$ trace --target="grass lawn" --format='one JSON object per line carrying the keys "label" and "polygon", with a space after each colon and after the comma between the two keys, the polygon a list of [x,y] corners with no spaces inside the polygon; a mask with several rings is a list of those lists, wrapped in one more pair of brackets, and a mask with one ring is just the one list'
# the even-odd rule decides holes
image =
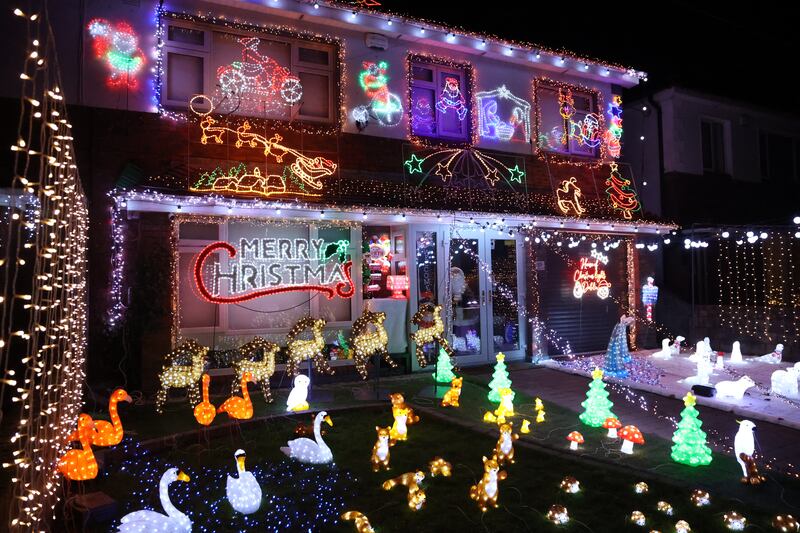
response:
{"label": "grass lawn", "polygon": [[[100,478],[81,487],[84,491],[103,490],[119,502],[119,516],[144,507],[142,501],[159,511],[157,481],[166,466],[182,467],[193,479],[189,484],[173,483],[172,501],[195,519],[193,531],[308,530],[308,517],[314,515],[312,531],[356,531],[352,523],[335,523],[341,510],[357,510],[366,514],[377,531],[547,531],[559,529],[601,531],[672,531],[679,518],[687,521],[695,532],[726,531],[721,514],[734,509],[768,532],[772,515],[792,511],[779,500],[785,497],[783,490],[796,491],[796,484],[783,480],[759,488],[740,487],[734,459],[716,454],[710,467],[691,469],[669,461],[669,442],[652,438],[632,456],[619,457],[617,441],[603,439],[604,431],[580,426],[574,412],[547,405],[548,420],[516,443],[516,464],[505,466],[509,478],[499,483],[499,507],[482,514],[467,492],[482,474],[481,456],[490,455],[496,441],[496,429],[479,421],[489,405],[483,384],[466,380],[460,409],[443,410],[430,399],[414,398],[419,390],[432,382],[429,376],[417,376],[391,382],[390,388],[404,392],[423,419],[409,428],[409,440],[391,448],[391,471],[373,474],[369,460],[377,426],[392,424],[390,404],[330,411],[334,424],[323,437],[334,452],[335,466],[304,467],[285,459],[279,448],[292,438],[297,421],[310,422],[310,415],[278,416],[239,427],[234,424],[206,439],[201,432],[194,442],[153,454],[140,450],[141,459],[108,464]],[[187,403],[170,404],[167,414],[156,418],[151,405],[121,409],[130,429],[139,435],[126,440],[131,451],[140,438],[197,429]],[[247,465],[260,481],[265,498],[259,511],[247,519],[235,515],[225,499],[225,477],[235,472],[233,453],[238,447],[247,450]],[[438,455],[453,464],[453,477],[427,477],[422,486],[427,494],[426,507],[415,513],[408,508],[403,487],[384,492],[380,485],[387,479],[417,469],[426,470],[427,462]],[[357,405],[376,397],[362,394],[368,384],[332,384],[333,403]],[[558,528],[543,518],[551,504],[565,504],[572,520],[568,526]],[[578,428],[588,441],[581,453],[567,451],[566,433]],[[692,488],[703,487],[711,493],[712,505],[697,509],[688,500]],[[281,411],[286,392],[280,390],[274,404],[266,408],[261,397],[254,398],[258,416]],[[580,480],[582,491],[572,496],[561,491],[558,485],[567,474]],[[532,399],[518,393],[517,411],[533,419]],[[628,517],[636,509],[647,517],[646,529],[629,524]],[[659,500],[670,502],[676,514],[667,516],[655,510]],[[644,479],[651,486],[648,494],[634,494],[633,484]],[[91,531],[108,531],[111,523],[98,525]],[[521,442],[536,443],[539,447],[524,446]]]}

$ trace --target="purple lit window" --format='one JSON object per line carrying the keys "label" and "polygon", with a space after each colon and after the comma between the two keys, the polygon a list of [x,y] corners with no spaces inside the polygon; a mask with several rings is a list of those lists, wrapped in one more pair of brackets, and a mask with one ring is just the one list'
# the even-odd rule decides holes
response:
{"label": "purple lit window", "polygon": [[465,141],[469,140],[470,98],[468,94],[465,70],[421,62],[412,62],[411,66],[410,109],[411,131],[413,135],[456,141]]}

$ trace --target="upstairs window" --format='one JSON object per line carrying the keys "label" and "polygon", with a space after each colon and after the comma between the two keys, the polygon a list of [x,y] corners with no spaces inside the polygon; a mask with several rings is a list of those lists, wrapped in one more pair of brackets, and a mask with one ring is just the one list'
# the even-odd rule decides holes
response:
{"label": "upstairs window", "polygon": [[199,94],[207,95],[217,112],[279,120],[301,120],[322,123],[333,123],[336,114],[335,83],[337,69],[335,45],[282,35],[269,35],[257,32],[247,33],[165,18],[164,45],[162,49],[163,74],[161,91],[162,105],[174,108],[185,108],[192,97]]}
{"label": "upstairs window", "polygon": [[455,142],[469,142],[471,133],[471,96],[469,92],[469,79],[471,75],[470,66],[458,67],[441,65],[422,58],[412,57],[408,60],[411,74],[410,89],[410,122],[411,134],[415,136]]}
{"label": "upstairs window", "polygon": [[725,174],[727,170],[726,167],[726,156],[724,124],[719,121],[703,119],[701,122],[701,138],[703,169],[703,173],[718,174]]}
{"label": "upstairs window", "polygon": [[538,80],[535,86],[537,141],[538,149],[545,151],[570,156],[593,158],[599,158],[603,134],[603,118],[599,110],[599,97],[596,91]]}
{"label": "upstairs window", "polygon": [[759,135],[759,150],[761,174],[763,178],[778,182],[788,182],[796,179],[800,170],[795,166],[797,162],[797,144],[791,137],[762,131]]}

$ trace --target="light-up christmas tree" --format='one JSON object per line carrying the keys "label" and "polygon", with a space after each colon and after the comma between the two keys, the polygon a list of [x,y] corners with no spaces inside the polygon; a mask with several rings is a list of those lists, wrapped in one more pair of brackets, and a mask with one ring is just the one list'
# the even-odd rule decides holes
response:
{"label": "light-up christmas tree", "polygon": [[440,383],[450,383],[453,379],[457,377],[452,371],[453,369],[453,365],[449,356],[444,349],[440,348],[436,366],[436,370],[433,376],[436,381]]}
{"label": "light-up christmas tree", "polygon": [[624,315],[618,324],[616,324],[612,332],[604,361],[603,370],[607,375],[618,378],[628,378],[628,370],[624,365],[632,360],[628,349],[627,338],[627,326],[634,320]]}
{"label": "light-up christmas tree", "polygon": [[672,437],[673,443],[671,456],[674,461],[691,466],[709,465],[712,460],[712,453],[706,442],[706,433],[701,429],[702,423],[699,419],[699,411],[695,408],[696,398],[690,391],[684,398],[685,409],[681,413],[681,419]]}
{"label": "light-up christmas tree", "polygon": [[[505,388],[511,388],[511,381],[508,376],[507,368],[504,362],[505,355],[501,352],[496,355],[496,363],[492,377],[492,379],[489,384],[491,390],[488,395],[489,400],[495,403],[499,403],[501,400],[499,390]],[[512,390],[511,398],[513,401],[514,395]]]}
{"label": "light-up christmas tree", "polygon": [[621,211],[624,219],[632,219],[632,213],[640,210],[640,203],[634,190],[632,189],[630,180],[623,178],[619,172],[617,163],[610,163],[611,174],[605,183],[609,186],[606,190],[613,208]]}
{"label": "light-up christmas tree", "polygon": [[605,388],[605,384],[602,380],[603,376],[603,370],[596,368],[592,373],[593,380],[590,384],[586,399],[580,405],[586,410],[578,416],[582,423],[592,427],[601,427],[606,419],[611,417],[616,418],[618,417],[610,410],[614,403],[608,399],[609,394]]}

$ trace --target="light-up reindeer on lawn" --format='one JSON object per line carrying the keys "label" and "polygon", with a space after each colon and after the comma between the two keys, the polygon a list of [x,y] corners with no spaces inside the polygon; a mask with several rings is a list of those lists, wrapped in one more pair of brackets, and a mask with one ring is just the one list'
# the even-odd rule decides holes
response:
{"label": "light-up reindeer on lawn", "polygon": [[[200,400],[200,389],[199,382],[205,367],[208,348],[200,345],[195,340],[189,339],[165,357],[167,363],[163,367],[159,377],[161,385],[156,398],[156,411],[161,414],[170,388],[188,388],[188,397],[192,409]],[[191,361],[188,365],[176,364],[181,358],[187,355],[191,356]]]}
{"label": "light-up reindeer on lawn", "polygon": [[[438,342],[440,346],[451,358],[454,354],[448,342],[444,337],[444,325],[441,315],[442,306],[426,303],[421,305],[411,319],[412,324],[417,325],[419,330],[410,334],[411,339],[415,344],[415,351],[420,367],[426,367],[427,363],[424,352],[424,347],[429,344],[434,342]],[[426,321],[425,318],[428,314],[432,316],[432,321]]]}
{"label": "light-up reindeer on lawn", "polygon": [[[307,316],[298,321],[287,336],[287,345],[288,357],[286,370],[289,375],[296,376],[299,371],[299,363],[308,359],[312,359],[316,370],[324,372],[330,375],[334,374],[334,370],[329,365],[322,352],[325,347],[325,341],[323,335],[323,329],[326,323],[325,319],[317,319]],[[309,340],[297,339],[298,335],[311,328],[313,338]]]}
{"label": "light-up reindeer on lawn", "polygon": [[[353,352],[357,370],[363,379],[367,378],[366,364],[371,356],[377,354],[393,368],[397,366],[388,353],[388,335],[383,323],[386,318],[386,314],[382,312],[374,312],[366,309],[361,316],[353,323],[349,344]],[[370,331],[370,326],[374,327]]]}
{"label": "light-up reindeer on lawn", "polygon": [[252,381],[259,384],[266,402],[270,404],[273,400],[271,395],[270,380],[275,371],[275,357],[280,349],[279,345],[267,341],[261,337],[256,336],[253,340],[241,346],[238,351],[242,357],[233,364],[235,378],[232,382],[231,391],[233,395],[238,394],[241,388],[241,380],[246,371],[252,374]]}

